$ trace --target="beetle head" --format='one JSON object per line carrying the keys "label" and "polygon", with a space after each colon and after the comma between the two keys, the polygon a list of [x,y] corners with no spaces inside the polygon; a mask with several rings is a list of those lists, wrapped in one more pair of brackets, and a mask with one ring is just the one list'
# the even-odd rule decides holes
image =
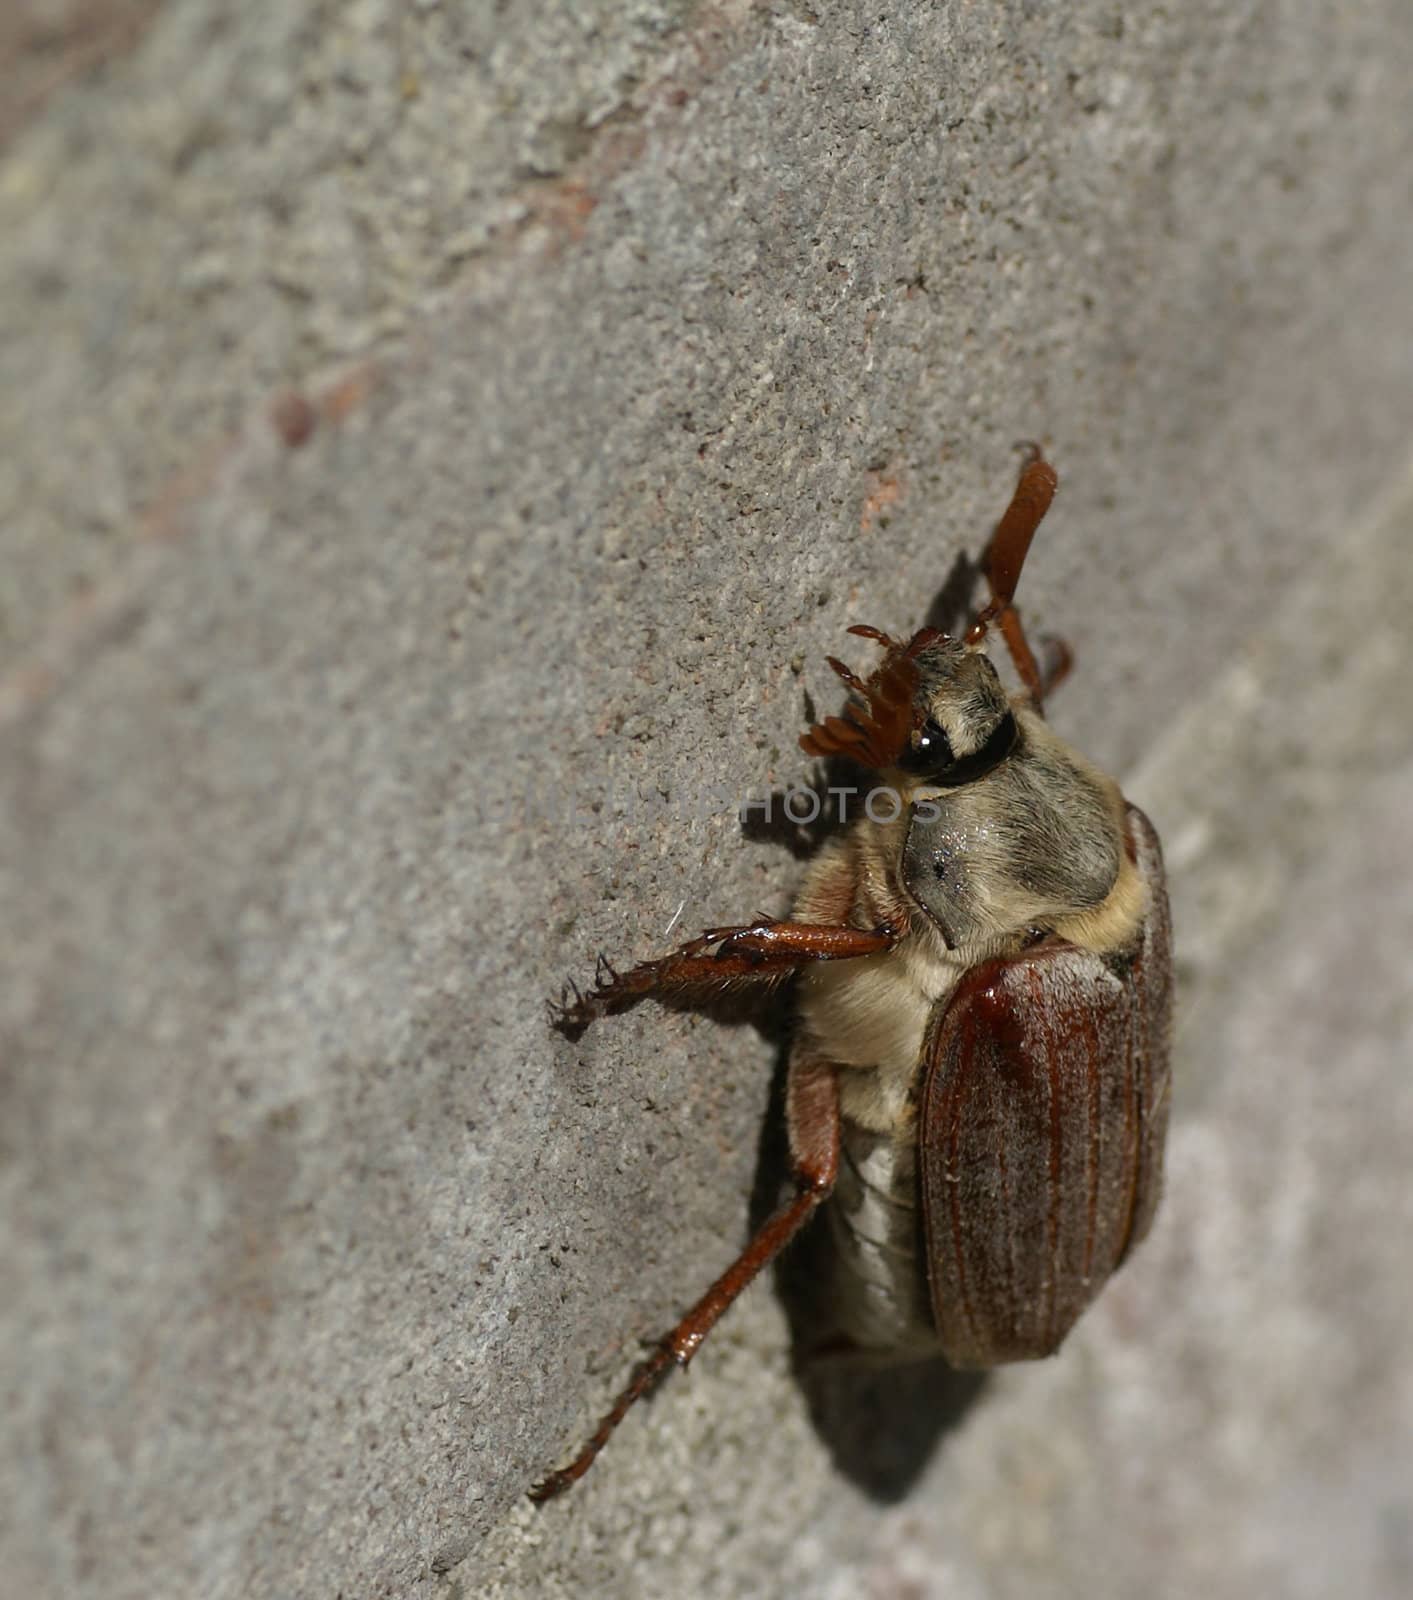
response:
{"label": "beetle head", "polygon": [[947,787],[970,781],[1004,760],[1017,737],[1009,701],[991,662],[974,648],[934,629],[922,629],[906,644],[862,625],[848,631],[882,643],[887,651],[879,667],[865,682],[833,657],[828,662],[857,697],[839,717],[829,717],[799,739],[805,753],[822,757],[839,754],[882,773],[894,770]]}
{"label": "beetle head", "polygon": [[842,754],[882,774],[908,808],[895,867],[902,885],[952,948],[987,945],[1089,910],[1103,902],[1117,879],[1121,862],[1120,800],[1115,785],[1056,737],[1024,701],[1011,702],[992,664],[977,646],[925,628],[905,644],[871,629],[854,629],[886,646],[884,661],[865,682],[834,660],[831,664],[857,697],[841,717],[830,717],[800,739],[801,748],[815,756]]}

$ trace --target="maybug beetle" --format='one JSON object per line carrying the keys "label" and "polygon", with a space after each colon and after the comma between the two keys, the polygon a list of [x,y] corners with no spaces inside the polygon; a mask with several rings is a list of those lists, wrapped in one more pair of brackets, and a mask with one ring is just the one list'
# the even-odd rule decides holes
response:
{"label": "maybug beetle", "polygon": [[[957,1367],[984,1367],[1049,1355],[1150,1225],[1158,1197],[1168,1110],[1171,971],[1168,910],[1160,847],[1152,827],[1113,782],[1052,732],[1042,717],[1043,697],[1069,666],[1056,651],[1047,675],[1029,646],[1012,598],[1030,542],[1058,486],[1054,470],[1031,445],[1013,497],[991,540],[986,568],[992,597],[960,639],[926,627],[905,642],[859,626],[885,653],[867,680],[830,658],[852,696],[849,707],[800,738],[806,754],[847,759],[870,771],[895,804],[868,808],[814,857],[791,919],[712,929],[668,955],[619,973],[601,958],[595,989],[562,1002],[553,1019],[572,1038],[595,1020],[649,996],[681,1004],[793,980],[795,1025],[786,1083],[786,1121],[795,1191],[641,1366],[579,1456],[530,1491],[543,1501],[581,1477],[630,1406],[675,1362],[685,1366],[723,1311],[823,1205],[829,1222],[837,1340],[858,1350],[941,1355]],[[1008,695],[983,647],[993,626],[1004,637],[1023,688]]]}

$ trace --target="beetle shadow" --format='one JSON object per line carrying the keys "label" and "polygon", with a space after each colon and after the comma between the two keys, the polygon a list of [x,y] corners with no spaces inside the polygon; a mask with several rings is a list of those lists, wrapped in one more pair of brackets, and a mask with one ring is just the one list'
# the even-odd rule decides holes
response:
{"label": "beetle shadow", "polygon": [[974,558],[962,550],[957,553],[942,583],[919,624],[955,636],[964,631],[964,625],[970,622],[974,607],[972,601],[983,570],[984,553],[987,546],[983,546],[982,556]]}
{"label": "beetle shadow", "polygon": [[[791,1330],[793,1369],[813,1425],[839,1472],[877,1504],[901,1502],[924,1471],[946,1434],[958,1425],[986,1385],[987,1373],[954,1370],[941,1357],[887,1364],[819,1354],[821,1329],[829,1324],[820,1302],[819,1286],[827,1280],[823,1262],[830,1243],[823,1215],[817,1216],[777,1262],[773,1278]],[[750,1207],[753,1232],[775,1208],[788,1181],[789,1166],[784,1107],[788,1044],[781,1038],[769,1112],[762,1129]]]}

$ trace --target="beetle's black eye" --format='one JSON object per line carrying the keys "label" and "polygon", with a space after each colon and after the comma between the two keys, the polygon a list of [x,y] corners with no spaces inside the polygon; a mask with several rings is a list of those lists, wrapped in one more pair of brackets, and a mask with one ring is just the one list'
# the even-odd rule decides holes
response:
{"label": "beetle's black eye", "polygon": [[928,775],[942,771],[951,766],[954,759],[951,744],[945,731],[933,718],[928,718],[917,734],[915,744],[904,755],[900,763],[904,770],[921,775]]}
{"label": "beetle's black eye", "polygon": [[1018,741],[1018,726],[1009,710],[998,722],[981,747],[969,755],[955,757],[946,732],[930,717],[916,736],[916,743],[901,759],[899,764],[905,770],[943,787],[959,787],[985,776],[1009,756]]}

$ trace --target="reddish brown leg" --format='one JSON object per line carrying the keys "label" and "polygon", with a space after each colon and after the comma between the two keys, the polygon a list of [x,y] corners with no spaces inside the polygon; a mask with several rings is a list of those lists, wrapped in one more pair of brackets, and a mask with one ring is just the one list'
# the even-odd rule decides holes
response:
{"label": "reddish brown leg", "polygon": [[897,934],[890,926],[867,930],[849,927],[778,921],[759,916],[753,924],[711,929],[660,960],[642,963],[620,973],[601,955],[594,989],[585,995],[571,984],[551,1011],[551,1024],[573,1039],[595,1020],[623,1010],[644,998],[703,1000],[746,985],[775,983],[802,966],[816,961],[848,959],[879,953],[896,942]]}
{"label": "reddish brown leg", "polygon": [[994,532],[988,552],[987,575],[993,598],[975,620],[967,636],[969,643],[980,643],[992,621],[999,627],[1017,671],[1037,708],[1042,707],[1047,681],[1026,638],[1019,615],[1013,604],[1016,587],[1036,529],[1049,509],[1059,481],[1053,467],[1045,461],[1038,445],[1025,445],[1027,453],[1013,497]]}
{"label": "reddish brown leg", "polygon": [[1035,532],[1048,510],[1058,486],[1058,478],[1052,466],[1044,460],[1040,447],[1032,443],[1024,446],[1026,457],[1011,501],[995,529],[988,554],[988,576],[995,601],[1003,607],[1011,603]]}
{"label": "reddish brown leg", "polygon": [[562,1492],[583,1476],[632,1405],[659,1382],[672,1364],[686,1367],[716,1322],[751,1281],[779,1254],[832,1191],[836,1179],[840,1137],[838,1091],[834,1068],[826,1062],[797,1058],[792,1060],[786,1093],[793,1173],[799,1192],[780,1207],[754,1235],[738,1259],[716,1281],[660,1343],[654,1354],[642,1363],[586,1445],[567,1467],[551,1472],[528,1492],[531,1499],[540,1504]]}
{"label": "reddish brown leg", "polygon": [[1067,642],[1055,635],[1041,637],[1039,659],[1043,694],[1047,699],[1055,688],[1067,678],[1074,664],[1073,652]]}

